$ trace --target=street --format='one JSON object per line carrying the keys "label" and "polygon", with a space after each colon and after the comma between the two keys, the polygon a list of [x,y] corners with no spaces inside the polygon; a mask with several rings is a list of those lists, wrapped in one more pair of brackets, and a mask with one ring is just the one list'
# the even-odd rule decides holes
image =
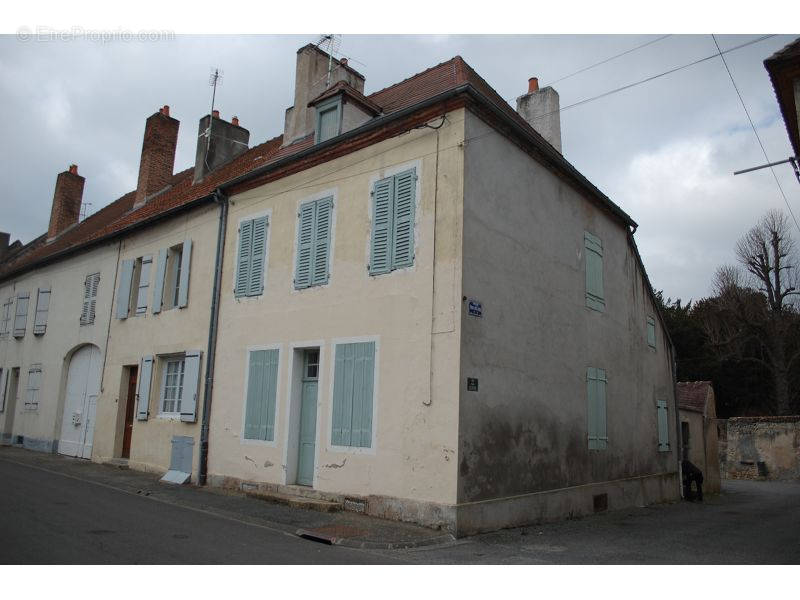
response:
{"label": "street", "polygon": [[723,493],[702,503],[683,502],[617,511],[585,518],[503,531],[400,550],[355,548],[323,544],[298,537],[295,532],[299,526],[321,525],[378,530],[378,535],[422,535],[410,526],[346,513],[323,515],[205,489],[159,485],[153,475],[118,470],[74,459],[4,448],[0,450],[0,539],[0,562],[7,564],[127,564],[131,563],[202,564],[616,564],[797,564],[800,560],[800,482],[723,481]]}

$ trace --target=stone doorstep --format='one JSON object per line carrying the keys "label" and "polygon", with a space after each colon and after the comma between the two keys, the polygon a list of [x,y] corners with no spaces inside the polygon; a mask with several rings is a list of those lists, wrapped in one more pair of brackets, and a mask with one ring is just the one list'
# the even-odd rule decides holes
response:
{"label": "stone doorstep", "polygon": [[249,490],[244,492],[246,497],[252,498],[275,503],[287,505],[292,508],[296,508],[308,510],[315,510],[321,512],[337,512],[343,509],[341,503],[319,499],[292,495],[279,492]]}
{"label": "stone doorstep", "polygon": [[102,464],[118,468],[119,469],[125,470],[129,469],[129,463],[128,459],[114,458],[103,462]]}

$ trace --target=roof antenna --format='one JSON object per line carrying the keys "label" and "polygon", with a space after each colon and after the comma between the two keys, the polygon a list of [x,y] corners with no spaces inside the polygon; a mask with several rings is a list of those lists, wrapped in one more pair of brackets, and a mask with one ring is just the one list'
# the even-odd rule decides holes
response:
{"label": "roof antenna", "polygon": [[327,52],[329,55],[329,63],[326,84],[326,88],[330,87],[331,84],[333,64],[332,66],[333,54],[339,50],[341,43],[341,34],[326,34],[321,36],[316,45],[319,49],[323,44],[327,44]]}
{"label": "roof antenna", "polygon": [[86,219],[88,213],[89,207],[94,203],[90,202],[82,202],[81,205],[80,210],[79,221],[82,221]]}
{"label": "roof antenna", "polygon": [[211,135],[211,131],[213,120],[215,101],[217,86],[222,84],[224,73],[223,71],[217,68],[212,68],[209,78],[209,84],[213,89],[212,93],[211,110],[209,114],[209,122],[208,127],[204,134],[207,138],[206,149],[204,160],[205,165],[208,170],[211,170],[208,163],[208,156],[210,149]]}

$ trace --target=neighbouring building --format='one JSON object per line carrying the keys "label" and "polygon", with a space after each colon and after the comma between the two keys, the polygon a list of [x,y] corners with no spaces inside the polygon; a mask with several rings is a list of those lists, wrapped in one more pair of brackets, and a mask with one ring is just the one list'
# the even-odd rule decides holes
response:
{"label": "neighbouring building", "polygon": [[719,444],[715,404],[715,397],[711,381],[698,381],[694,382],[679,382],[677,386],[677,397],[681,430],[680,435],[682,459],[688,460],[701,470],[704,478],[703,487],[704,491],[710,493],[719,493],[721,484],[720,477]]}
{"label": "neighbouring building", "polygon": [[764,61],[764,65],[770,77],[794,154],[795,160],[794,167],[799,179],[800,173],[797,162],[800,158],[800,37]]}
{"label": "neighbouring building", "polygon": [[727,438],[726,477],[736,479],[776,479],[781,480],[800,479],[800,416],[766,416],[762,417],[736,417],[727,419]]}
{"label": "neighbouring building", "polygon": [[[195,166],[173,175],[177,123],[164,108],[147,120],[137,189],[104,208],[116,215],[73,241],[69,256],[81,256],[91,244],[114,240],[115,281],[105,317],[108,324],[92,459],[167,473],[167,480],[320,496],[370,514],[446,528],[457,535],[679,498],[677,415],[672,349],[634,240],[635,222],[562,157],[557,93],[532,79],[514,110],[459,56],[380,91],[365,95],[365,77],[311,44],[297,52],[294,103],[286,112],[284,134],[250,149],[247,130],[214,114],[201,118]],[[39,255],[0,266],[0,285],[7,286],[12,273],[40,273],[44,255],[60,270],[67,259],[48,253],[46,240]],[[58,405],[57,390],[47,400]]]}

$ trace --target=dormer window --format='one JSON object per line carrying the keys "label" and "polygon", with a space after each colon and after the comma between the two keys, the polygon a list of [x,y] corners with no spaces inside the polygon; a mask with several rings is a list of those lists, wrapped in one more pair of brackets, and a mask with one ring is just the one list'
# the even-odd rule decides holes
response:
{"label": "dormer window", "polygon": [[342,109],[341,96],[337,96],[317,105],[316,132],[315,139],[315,143],[320,143],[337,136],[341,133],[341,121]]}

